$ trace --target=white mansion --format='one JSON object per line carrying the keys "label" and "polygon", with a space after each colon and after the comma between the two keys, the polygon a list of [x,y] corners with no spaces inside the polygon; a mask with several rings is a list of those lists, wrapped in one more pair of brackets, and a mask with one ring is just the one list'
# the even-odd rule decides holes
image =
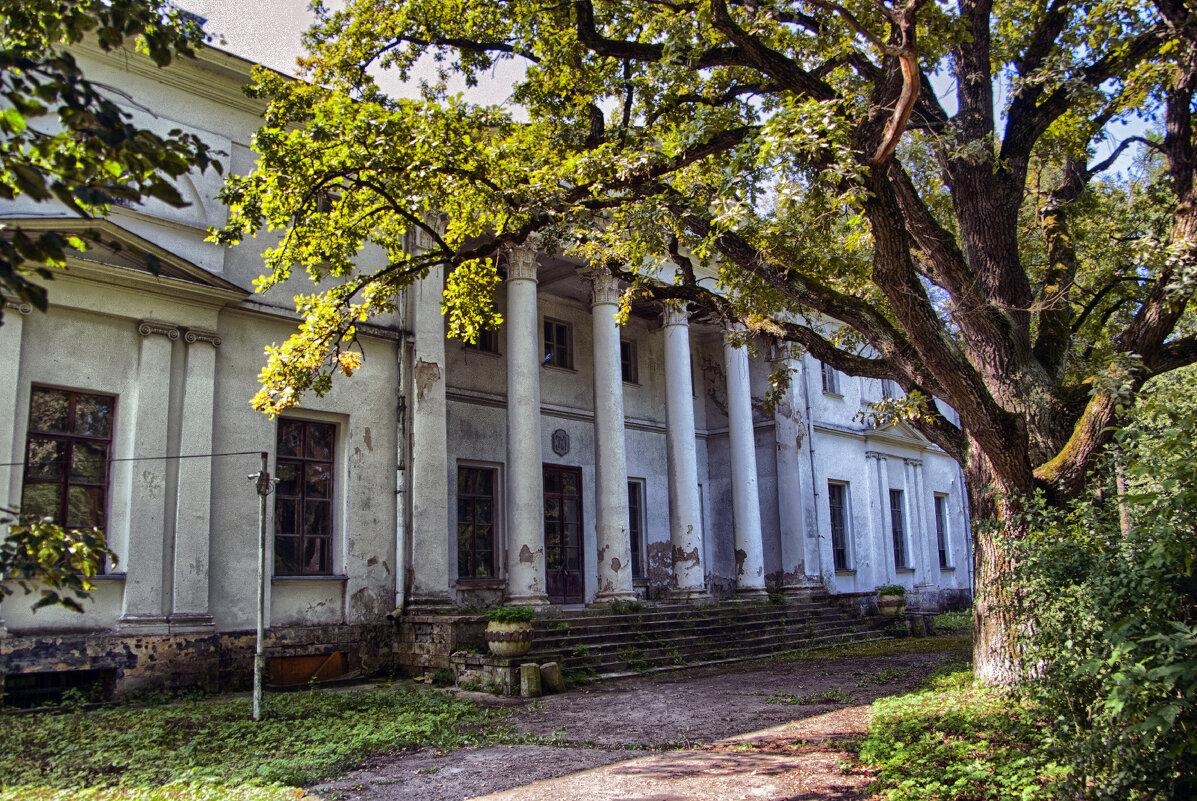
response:
{"label": "white mansion", "polygon": [[[887,583],[906,585],[909,605],[929,609],[961,602],[969,594],[971,563],[962,471],[946,454],[906,427],[869,428],[860,413],[889,390],[882,382],[844,377],[805,355],[730,347],[723,331],[675,309],[638,308],[623,327],[614,320],[618,286],[529,248],[511,252],[497,302],[505,323],[471,347],[446,338],[440,303],[444,277],[436,273],[407,290],[399,312],[362,332],[365,362],[354,376],[275,421],[250,408],[265,345],[285,340],[298,324],[290,297],[308,289],[302,277],[261,296],[250,293],[265,243],[226,250],[205,241],[207,228],[224,222],[218,176],[210,172],[181,182],[190,206],[116,207],[106,221],[82,221],[45,204],[10,202],[0,206],[0,223],[66,230],[98,227],[119,251],[96,246],[74,257],[49,285],[51,308],[45,315],[9,301],[0,332],[0,501],[75,526],[101,525],[117,555],[83,614],[52,608],[31,612],[32,597],[17,592],[0,604],[0,676],[77,670],[111,677],[123,690],[154,684],[221,683],[248,662],[255,619],[258,498],[250,481],[263,451],[280,482],[268,503],[267,621],[274,648],[316,655],[333,643],[364,665],[385,651],[386,614],[399,607],[516,603],[587,605],[631,597],[696,599],[824,588],[834,595],[868,594]],[[222,155],[227,173],[247,173],[256,158],[249,145],[263,107],[241,94],[253,64],[211,47],[162,71],[136,55],[80,48],[76,56],[93,78],[123,91],[138,125],[195,132]],[[791,361],[795,380],[773,412],[761,405],[774,359]]]}

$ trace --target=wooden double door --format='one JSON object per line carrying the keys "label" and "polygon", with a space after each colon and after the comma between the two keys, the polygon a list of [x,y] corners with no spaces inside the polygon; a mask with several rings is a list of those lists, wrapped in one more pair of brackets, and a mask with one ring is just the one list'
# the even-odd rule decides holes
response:
{"label": "wooden double door", "polygon": [[581,468],[545,465],[543,471],[544,517],[544,537],[546,564],[546,591],[550,602],[556,604],[584,603],[585,595],[582,512],[582,477]]}

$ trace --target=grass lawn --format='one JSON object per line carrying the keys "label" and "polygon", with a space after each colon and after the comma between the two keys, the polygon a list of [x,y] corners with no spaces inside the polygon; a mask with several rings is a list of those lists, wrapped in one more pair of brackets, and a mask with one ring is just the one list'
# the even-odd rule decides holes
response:
{"label": "grass lawn", "polygon": [[85,801],[297,801],[307,796],[297,788],[345,771],[369,755],[425,746],[449,749],[474,744],[523,741],[504,721],[505,714],[439,692],[391,686],[343,692],[303,692],[266,697],[267,720],[253,723],[249,698],[217,698],[4,717],[0,726],[0,801],[80,800]]}

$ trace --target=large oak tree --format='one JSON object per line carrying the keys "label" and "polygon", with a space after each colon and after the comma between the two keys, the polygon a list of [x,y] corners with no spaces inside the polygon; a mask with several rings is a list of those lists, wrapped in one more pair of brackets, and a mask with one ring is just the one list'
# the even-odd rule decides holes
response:
{"label": "large oak tree", "polygon": [[[259,169],[227,186],[232,222],[218,237],[231,243],[266,227],[285,229],[261,285],[277,284],[298,263],[334,286],[299,301],[307,321],[294,339],[272,351],[257,405],[274,412],[354,366],[353,325],[393,304],[397,291],[435,264],[447,267],[446,307],[453,333],[468,337],[495,321],[489,298],[499,276],[493,256],[532,237],[634,281],[640,297],[685,300],[772,338],[791,341],[848,375],[894,379],[908,394],[901,414],[967,469],[975,516],[997,518],[1017,537],[1020,499],[1039,489],[1059,504],[1080,493],[1134,394],[1152,377],[1197,360],[1197,339],[1177,329],[1194,289],[1195,242],[1193,101],[1197,80],[1197,6],[1180,0],[1042,0],[891,3],[867,0],[352,0],[342,12],[323,11],[307,39],[304,84],[262,75],[256,91],[273,98],[265,127],[258,133]],[[991,679],[1006,678],[1008,621],[994,604],[1008,563],[1001,538],[978,531],[977,672]],[[381,76],[409,77],[431,58],[445,75],[473,82],[504,60],[523,67],[507,104],[476,106],[429,80],[420,101],[391,97]],[[1135,215],[1131,188],[1103,177],[1128,146],[1145,147],[1163,159],[1152,214]],[[1139,114],[1153,136],[1111,140],[1111,124]],[[404,239],[421,229],[434,247],[409,254]],[[387,253],[382,266],[358,255],[366,242]],[[926,400],[941,397],[959,413],[959,426]],[[720,287],[699,279],[710,266],[718,267]],[[444,212],[446,227],[433,226],[429,210]],[[677,267],[658,281],[662,259]]]}

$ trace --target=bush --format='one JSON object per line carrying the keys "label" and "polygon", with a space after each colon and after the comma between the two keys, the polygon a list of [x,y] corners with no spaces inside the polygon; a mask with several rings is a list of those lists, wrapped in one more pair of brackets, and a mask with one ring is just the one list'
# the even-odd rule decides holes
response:
{"label": "bush", "polygon": [[892,584],[883,586],[877,588],[876,593],[878,596],[889,595],[905,596],[906,590],[903,585]]}
{"label": "bush", "polygon": [[535,620],[536,616],[535,610],[529,606],[522,606],[506,605],[493,608],[486,611],[485,615],[488,621],[496,623],[529,623]]}
{"label": "bush", "polygon": [[1139,424],[1123,432],[1117,445],[1124,465],[1121,494],[1116,480],[1119,465],[1112,461],[1105,472],[1110,478],[1097,494],[1059,512],[1039,502],[1029,511],[1032,535],[1012,545],[1016,552],[1013,590],[1009,602],[1022,625],[1016,635],[1024,697],[1041,706],[1052,725],[1045,733],[1059,758],[1071,765],[1067,791],[1079,797],[1102,799],[1197,799],[1197,709],[1197,576],[1197,462],[1191,448],[1197,433],[1197,416],[1157,398],[1139,410]]}

